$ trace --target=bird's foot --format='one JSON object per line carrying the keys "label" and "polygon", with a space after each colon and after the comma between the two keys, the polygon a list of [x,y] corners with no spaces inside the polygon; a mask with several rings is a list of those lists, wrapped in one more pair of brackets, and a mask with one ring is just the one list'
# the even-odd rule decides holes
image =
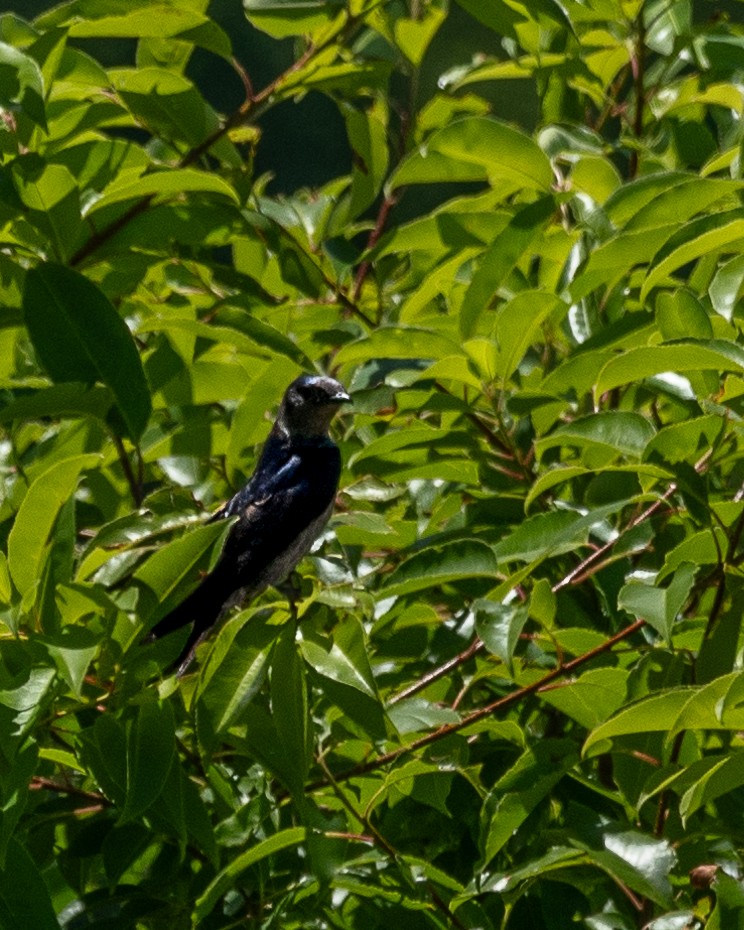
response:
{"label": "bird's foot", "polygon": [[287,599],[291,616],[296,623],[298,618],[297,606],[302,596],[302,577],[297,571],[292,571],[288,577],[282,583],[277,586],[277,590]]}

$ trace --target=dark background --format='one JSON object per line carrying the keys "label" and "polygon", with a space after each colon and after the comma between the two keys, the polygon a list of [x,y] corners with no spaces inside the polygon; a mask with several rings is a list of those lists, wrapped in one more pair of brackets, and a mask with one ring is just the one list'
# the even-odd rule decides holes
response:
{"label": "dark background", "polygon": [[[279,103],[259,120],[263,138],[256,152],[255,168],[257,175],[270,171],[275,177],[269,188],[270,193],[290,193],[302,187],[316,187],[350,170],[350,152],[342,119],[333,101],[322,93],[310,92],[299,102]],[[501,51],[500,37],[480,24],[453,3],[449,14],[430,46],[416,80],[416,97],[424,101],[436,93],[438,77],[450,67],[470,62],[475,52],[498,57]],[[246,20],[240,0],[213,0],[207,12],[230,36],[235,56],[250,75],[254,88],[258,91],[289,66],[295,58],[293,39],[277,41],[256,29]],[[219,112],[229,113],[242,103],[244,92],[240,79],[226,62],[200,49],[196,49],[186,73]],[[533,126],[537,117],[537,102],[533,85],[528,81],[512,82],[503,98],[490,97],[496,115],[529,128]],[[88,51],[104,66],[124,66],[135,62],[136,40],[97,40],[74,40],[77,46]],[[59,5],[45,0],[0,0],[0,12],[13,12],[29,21]],[[398,86],[391,88],[391,93],[404,99],[412,89]],[[487,97],[492,85],[479,85],[476,92]]]}

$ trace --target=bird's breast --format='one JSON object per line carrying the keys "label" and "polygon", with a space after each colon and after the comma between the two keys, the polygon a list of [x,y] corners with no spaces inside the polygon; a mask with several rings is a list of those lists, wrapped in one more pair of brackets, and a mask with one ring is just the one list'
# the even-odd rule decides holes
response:
{"label": "bird's breast", "polygon": [[313,544],[318,537],[329,520],[333,507],[333,500],[322,514],[313,520],[296,536],[282,553],[267,567],[262,575],[262,581],[265,586],[278,584],[287,578],[304,556],[308,554]]}

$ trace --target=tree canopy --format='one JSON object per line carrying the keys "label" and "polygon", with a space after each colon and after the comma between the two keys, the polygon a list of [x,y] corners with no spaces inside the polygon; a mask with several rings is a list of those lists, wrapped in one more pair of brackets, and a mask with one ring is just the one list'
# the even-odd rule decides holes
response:
{"label": "tree canopy", "polygon": [[[466,930],[727,930],[744,926],[744,730],[742,656],[744,529],[744,213],[742,197],[744,46],[740,5],[678,0],[455,0],[244,0],[244,16],[208,0],[70,0],[52,8],[0,14],[0,928],[152,930],[451,928]],[[184,679],[164,674],[173,649],[141,640],[217,559],[226,526],[203,519],[247,479],[287,382],[303,371],[332,372],[353,394],[353,408],[333,425],[345,464],[334,521],[304,567],[297,615],[275,590],[230,616]],[[290,125],[310,99],[334,118]],[[300,140],[289,154],[274,139]]]}

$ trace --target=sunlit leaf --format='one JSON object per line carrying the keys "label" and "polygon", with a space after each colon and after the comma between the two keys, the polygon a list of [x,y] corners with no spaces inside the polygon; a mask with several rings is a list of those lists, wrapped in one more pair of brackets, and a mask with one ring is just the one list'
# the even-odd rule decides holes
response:
{"label": "sunlit leaf", "polygon": [[23,500],[8,539],[8,566],[15,586],[23,594],[31,590],[40,578],[47,542],[57,516],[63,506],[73,495],[82,471],[95,467],[100,464],[100,455],[93,453],[61,460],[41,474],[32,484]]}

